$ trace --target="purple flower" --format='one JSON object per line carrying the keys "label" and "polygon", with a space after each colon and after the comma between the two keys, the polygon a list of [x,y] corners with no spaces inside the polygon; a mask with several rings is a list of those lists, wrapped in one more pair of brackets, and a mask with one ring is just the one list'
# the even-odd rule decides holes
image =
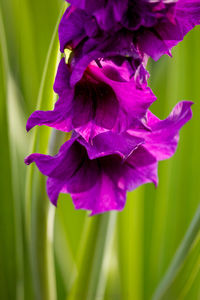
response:
{"label": "purple flower", "polygon": [[60,96],[56,103],[53,111],[35,111],[28,120],[27,125],[27,131],[36,125],[45,125],[53,127],[59,130],[68,132],[74,129],[82,135],[88,141],[98,134],[109,130],[115,132],[122,132],[132,128],[146,128],[146,113],[148,108],[156,99],[150,89],[140,82],[136,82],[134,77],[130,80],[126,66],[118,67],[110,62],[101,62],[101,68],[98,67],[95,62],[91,63],[86,69],[80,81],[76,83],[74,87],[70,87],[70,77],[71,73],[70,66],[66,64],[63,57],[60,63],[55,81],[54,88],[55,92]]}
{"label": "purple flower", "polygon": [[69,64],[71,65],[72,72],[70,81],[73,85],[80,80],[84,71],[91,61],[104,58],[105,59],[112,59],[115,64],[122,65],[126,61],[128,61],[132,75],[134,75],[137,69],[143,62],[143,58],[136,48],[133,42],[133,37],[132,33],[126,30],[120,30],[112,32],[110,31],[102,31],[98,24],[95,17],[87,14],[84,10],[74,8],[73,6],[70,6],[63,15],[59,27],[59,36],[61,53],[66,48],[72,50],[69,60]]}
{"label": "purple flower", "polygon": [[72,82],[79,80],[80,72],[82,73],[90,61],[102,58],[109,58],[119,65],[127,59],[132,69],[132,74],[134,74],[143,61],[146,56],[150,56],[156,60],[163,54],[170,54],[170,49],[179,42],[183,40],[184,36],[195,26],[200,24],[200,0],[181,0],[177,1],[173,0],[169,1],[128,0],[90,1],[71,0],[72,5],[66,11],[60,23],[59,30],[59,37],[62,52],[66,48],[73,49],[70,61],[73,70],[72,75]]}
{"label": "purple flower", "polygon": [[76,134],[60,148],[59,153],[54,157],[47,155],[37,154],[32,154],[25,159],[25,163],[28,164],[35,162],[41,172],[48,177],[47,184],[47,193],[52,203],[56,206],[59,193],[70,193],[76,209],[83,209],[90,210],[92,215],[111,210],[122,210],[126,201],[126,192],[132,190],[145,183],[152,182],[157,186],[157,163],[159,160],[166,159],[172,156],[176,149],[178,141],[178,133],[180,129],[192,116],[191,109],[191,102],[180,102],[174,109],[170,115],[166,120],[161,121],[150,112],[147,115],[147,123],[151,131],[147,132],[144,130],[133,130],[128,133],[117,134],[112,132],[108,132],[102,133],[94,137],[92,145],[88,143],[80,136]]}
{"label": "purple flower", "polygon": [[180,0],[176,1],[170,1],[175,2],[172,10],[168,12],[168,18],[161,18],[152,28],[142,29],[140,33],[137,38],[137,42],[140,50],[150,56],[155,60],[159,59],[161,55],[166,54],[170,54],[170,49],[179,43],[189,31],[195,27],[195,26],[200,24],[200,0]]}
{"label": "purple flower", "polygon": [[161,18],[171,17],[174,13],[173,9],[177,0],[165,1],[159,0],[155,1],[147,0],[111,0],[105,1],[85,0],[83,1],[71,0],[70,3],[75,7],[85,11],[89,15],[95,16],[98,24],[100,28],[106,31],[113,29],[115,30],[118,29],[117,24],[118,23],[122,25],[126,28],[132,30],[136,30],[143,26],[146,27],[151,27],[155,25]]}
{"label": "purple flower", "polygon": [[112,11],[110,11],[110,17],[111,19],[114,14],[115,16],[115,20],[117,19],[120,21],[124,12],[125,12],[128,6],[128,0],[121,1],[117,0],[109,0],[111,1],[103,0],[96,1],[94,0],[70,0],[66,2],[68,2],[72,4],[74,6],[81,9],[86,11],[89,14],[94,14],[98,13],[103,10],[110,10],[111,7],[112,9],[113,7]]}
{"label": "purple flower", "polygon": [[[86,12],[87,16],[90,16],[95,17],[97,23],[100,28],[101,29],[107,31],[114,29],[115,31],[121,28],[121,24],[124,17],[127,13],[128,10],[130,10],[130,7],[134,6],[134,11],[132,16],[136,19],[136,22],[138,22],[138,18],[136,18],[136,14],[135,12],[137,12],[137,16],[139,13],[140,15],[139,8],[144,6],[144,1],[140,0],[140,1],[135,0],[133,5],[131,1],[125,0],[121,1],[117,0],[113,0],[105,1],[107,0],[100,1],[91,0],[82,1],[72,0],[70,1],[69,1],[72,5],[73,8],[77,8],[81,10]],[[86,28],[85,26],[86,30],[87,32],[87,26]],[[140,4],[142,1],[142,5]]]}

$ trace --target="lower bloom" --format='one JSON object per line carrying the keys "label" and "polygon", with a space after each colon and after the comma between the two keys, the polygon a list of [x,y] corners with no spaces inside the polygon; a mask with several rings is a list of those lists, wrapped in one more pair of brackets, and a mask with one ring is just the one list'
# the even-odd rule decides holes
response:
{"label": "lower bloom", "polygon": [[76,209],[83,209],[91,211],[91,215],[105,212],[111,210],[123,210],[126,200],[126,192],[131,191],[143,184],[153,182],[156,186],[158,181],[157,174],[158,161],[171,157],[174,153],[177,146],[180,128],[192,117],[191,107],[192,103],[184,101],[176,105],[176,106],[168,118],[162,121],[157,118],[149,111],[147,114],[147,121],[150,131],[139,129],[132,130],[128,132],[118,134],[110,131],[95,136],[91,144],[86,142],[79,134],[75,133],[69,141],[65,142],[56,156],[43,155],[38,153],[32,154],[25,159],[25,163],[28,164],[35,162],[40,171],[48,177],[47,184],[47,193],[52,203],[56,206],[59,193],[70,193]]}

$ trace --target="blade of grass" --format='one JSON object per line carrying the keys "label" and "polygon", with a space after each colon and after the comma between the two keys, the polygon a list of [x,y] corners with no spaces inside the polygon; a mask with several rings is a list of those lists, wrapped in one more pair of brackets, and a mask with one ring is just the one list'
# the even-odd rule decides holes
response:
{"label": "blade of grass", "polygon": [[[50,205],[46,193],[44,176],[43,176],[30,165],[27,176],[26,195],[26,223],[28,242],[30,246],[31,262],[32,266],[35,291],[35,297],[39,300],[56,300],[56,288],[54,270],[54,265],[52,245],[52,241],[54,225],[53,220],[54,210]],[[51,42],[48,53],[45,66],[39,94],[38,99],[37,109],[49,109],[55,100],[55,95],[53,91],[53,84],[58,63],[60,57],[57,33],[58,22],[57,23]],[[50,131],[47,127],[39,130],[35,129],[32,141],[32,148],[31,152],[37,152],[44,153],[48,152],[52,153],[56,151],[53,147],[57,147],[57,134],[52,134],[49,151],[48,150],[48,142],[50,135]],[[60,20],[60,15],[58,21]]]}
{"label": "blade of grass", "polygon": [[[15,254],[16,264],[15,287],[13,293],[15,290],[16,295],[15,299],[24,300],[24,287],[25,289],[24,280],[24,255],[23,248],[24,238],[22,225],[23,221],[23,203],[24,195],[22,178],[24,178],[25,171],[23,161],[24,154],[26,150],[25,136],[24,131],[25,122],[20,104],[20,94],[14,81],[11,72],[8,59],[6,41],[3,20],[1,14],[1,7],[0,10],[0,38],[3,49],[3,60],[5,68],[5,87],[6,91],[4,99],[1,100],[6,102],[6,112],[4,118],[7,116],[7,127],[4,134],[8,133],[9,145],[4,145],[10,156],[10,165],[11,179],[10,179],[13,198],[13,217],[15,234]],[[19,168],[22,176],[18,176]]]}
{"label": "blade of grass", "polygon": [[192,248],[190,252],[184,265],[178,277],[177,281],[181,283],[180,286],[179,294],[178,296],[180,300],[185,299],[195,280],[200,270],[200,234],[199,234],[194,244],[195,244]]}
{"label": "blade of grass", "polygon": [[[161,300],[176,299],[181,299],[179,300],[187,299],[188,292],[193,284],[197,276],[198,272],[200,269],[200,234],[198,234],[197,238],[196,238],[191,247],[183,263],[179,269],[175,277],[169,287],[163,295]],[[191,299],[195,299],[197,298],[193,298]]]}
{"label": "blade of grass", "polygon": [[[200,161],[198,153],[199,145],[199,101],[198,74],[200,60],[198,50],[200,41],[199,36],[199,29],[193,30],[173,52],[173,58],[163,57],[155,64],[150,78],[154,92],[158,95],[158,100],[152,108],[155,113],[160,117],[165,117],[175,103],[181,100],[192,100],[196,102],[193,108],[193,118],[181,131],[179,145],[176,154],[168,161],[159,163],[159,184],[156,192],[151,195],[148,188],[145,195],[149,198],[149,205],[145,207],[145,256],[145,286],[144,290],[145,294],[145,299],[149,299],[166,271],[183,236],[191,220],[199,201],[199,197],[198,184],[200,177],[198,166]],[[156,68],[159,67],[158,73]],[[191,52],[193,58],[191,60]]]}
{"label": "blade of grass", "polygon": [[[36,110],[44,109],[47,110],[51,108],[53,104],[53,100],[55,99],[55,95],[53,92],[53,84],[55,76],[56,69],[58,62],[60,54],[59,54],[59,48],[57,35],[57,31],[58,25],[60,19],[60,15],[59,17],[52,38],[47,56],[42,78],[39,92],[38,97]],[[49,130],[45,130],[45,131],[41,133],[41,127],[39,132],[38,128],[35,128],[32,137],[32,141],[30,145],[30,152],[39,151],[45,153],[47,149],[49,134]],[[33,177],[33,166],[30,166],[27,173],[26,188],[26,228],[30,230],[30,222],[31,204],[32,202],[31,198],[31,194],[32,188],[31,188]],[[38,145],[37,141],[40,134],[43,142]],[[62,11],[63,13],[63,8]]]}
{"label": "blade of grass", "polygon": [[12,186],[11,180],[12,176],[11,171],[11,162],[9,150],[8,122],[7,117],[7,83],[8,65],[6,43],[3,24],[2,22],[1,7],[0,8],[0,80],[1,84],[0,95],[0,131],[1,145],[0,149],[1,165],[0,190],[1,190],[0,215],[0,234],[1,238],[0,255],[0,298],[7,300],[11,299],[15,299],[16,295],[16,277],[18,281],[16,266],[15,245],[14,212],[14,204]]}
{"label": "blade of grass", "polygon": [[86,300],[91,300],[98,299],[103,295],[105,286],[101,286],[102,290],[98,289],[101,282],[102,270],[102,264],[104,256],[108,247],[110,238],[113,234],[114,228],[115,213],[104,213],[106,214],[94,216],[86,219],[86,223],[79,254],[79,258],[77,266],[78,270],[78,276],[73,287],[69,294],[67,298],[69,300],[75,300],[79,299]]}
{"label": "blade of grass", "polygon": [[6,34],[8,38],[8,54],[12,70],[13,76],[18,87],[23,95],[23,103],[27,115],[35,109],[35,100],[37,96],[46,55],[58,15],[64,1],[60,0],[49,0],[47,5],[44,1],[14,0],[1,0],[0,4],[2,8],[3,18],[5,25]]}
{"label": "blade of grass", "polygon": [[153,296],[153,300],[157,300],[162,299],[162,298],[169,287],[173,281],[178,271],[185,259],[190,249],[192,244],[196,238],[199,233],[200,229],[200,206],[199,206],[195,215],[182,242],[177,251],[170,266],[167,271],[164,277],[157,288]]}
{"label": "blade of grass", "polygon": [[200,284],[199,286],[200,278],[200,269],[190,289],[187,294],[187,295],[184,300],[196,299],[200,299]]}
{"label": "blade of grass", "polygon": [[57,276],[61,279],[58,283],[57,289],[59,296],[61,292],[62,296],[63,295],[61,299],[65,299],[70,290],[71,289],[77,274],[77,257],[79,253],[79,248],[80,242],[82,235],[85,222],[86,215],[86,211],[79,211],[75,210],[71,199],[69,195],[64,194],[60,194],[56,211],[55,226],[55,246],[56,266]]}
{"label": "blade of grass", "polygon": [[[16,282],[16,292],[17,294],[16,299],[23,300],[24,298],[24,291],[25,287],[24,280],[24,251],[23,247],[24,241],[23,222],[24,202],[24,182],[23,178],[25,177],[25,166],[23,160],[25,154],[27,149],[26,148],[27,143],[26,142],[24,126],[25,128],[25,121],[23,113],[20,108],[19,102],[20,96],[14,81],[12,77],[8,75],[8,83],[7,87],[8,91],[7,96],[7,108],[9,127],[9,141],[11,160],[12,182],[14,202],[14,208],[16,240],[16,245],[15,249],[16,253],[17,265],[18,274]],[[19,169],[20,173],[21,176],[19,176]]]}
{"label": "blade of grass", "polygon": [[77,275],[77,269],[75,259],[74,259],[69,240],[69,238],[65,231],[64,225],[61,219],[62,218],[57,218],[57,220],[55,223],[55,257],[58,267],[62,281],[62,284],[64,288],[64,292],[65,294],[64,298],[65,300],[67,294],[72,286],[72,284]]}
{"label": "blade of grass", "polygon": [[143,218],[144,210],[143,188],[139,188],[128,196],[127,203],[125,208],[123,212],[119,213],[118,218],[118,232],[119,264],[119,270],[121,281],[122,294],[121,299],[135,299],[139,300],[143,299],[143,260],[142,262],[143,254]]}

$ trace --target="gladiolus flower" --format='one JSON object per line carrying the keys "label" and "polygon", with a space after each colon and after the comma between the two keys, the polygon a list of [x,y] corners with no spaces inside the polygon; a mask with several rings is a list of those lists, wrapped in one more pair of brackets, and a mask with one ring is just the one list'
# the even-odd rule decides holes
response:
{"label": "gladiolus flower", "polygon": [[74,136],[61,147],[59,152],[56,156],[52,156],[39,154],[32,154],[25,159],[25,163],[28,164],[35,162],[41,172],[48,177],[47,184],[47,193],[52,203],[56,206],[59,193],[70,193],[76,209],[83,209],[90,210],[92,215],[111,210],[123,210],[126,200],[126,192],[133,190],[144,183],[153,182],[156,186],[158,181],[157,174],[157,169],[158,161],[171,157],[174,153],[177,146],[180,128],[190,119],[192,115],[190,107],[192,103],[187,101],[178,103],[167,119],[162,121],[156,118],[149,110],[147,114],[147,123],[151,131],[139,130],[132,130],[128,132],[119,134],[111,132],[102,133],[94,137],[92,145],[88,143],[79,135],[74,132]]}
{"label": "gladiolus flower", "polygon": [[134,77],[130,80],[128,71],[126,66],[119,67],[110,62],[101,62],[101,69],[94,63],[89,64],[84,73],[81,79],[74,87],[70,87],[70,77],[71,73],[70,66],[65,63],[64,57],[60,63],[55,81],[54,88],[55,92],[60,96],[53,111],[35,111],[28,120],[27,125],[27,131],[36,125],[45,125],[53,127],[59,130],[68,132],[74,129],[82,135],[86,140],[90,140],[96,135],[104,131],[123,132],[132,128],[146,128],[146,113],[148,108],[156,99],[153,93],[145,84],[136,81]]}
{"label": "gladiolus flower", "polygon": [[71,0],[72,5],[67,9],[61,21],[59,28],[59,33],[61,52],[66,48],[74,49],[70,58],[70,62],[73,70],[72,75],[72,81],[75,81],[78,76],[80,70],[84,70],[89,63],[93,60],[100,59],[111,59],[118,65],[128,60],[133,75],[147,56],[151,56],[155,60],[159,59],[163,54],[170,54],[170,50],[179,42],[183,40],[184,36],[194,27],[200,24],[200,0],[175,0],[167,1],[135,0],[112,0],[106,1],[86,0],[82,1],[78,0]]}

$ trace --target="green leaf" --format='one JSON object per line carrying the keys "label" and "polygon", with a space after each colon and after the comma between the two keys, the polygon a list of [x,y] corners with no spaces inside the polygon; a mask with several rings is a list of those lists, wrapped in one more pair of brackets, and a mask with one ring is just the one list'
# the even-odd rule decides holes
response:
{"label": "green leaf", "polygon": [[1,238],[0,257],[0,298],[7,300],[16,298],[15,278],[18,281],[16,265],[15,242],[15,234],[14,207],[14,203],[12,185],[11,160],[9,142],[7,110],[7,87],[8,65],[6,43],[4,30],[4,26],[2,22],[1,7],[0,8],[0,80],[1,84],[0,95],[0,133],[1,145],[0,150],[1,164],[0,187],[1,194],[0,209],[0,234]]}
{"label": "green leaf", "polygon": [[106,276],[103,270],[103,260],[109,246],[110,241],[114,231],[116,213],[105,213],[102,215],[97,215],[86,219],[85,228],[81,243],[77,266],[78,273],[77,278],[74,285],[67,298],[69,300],[75,300],[79,298],[83,300],[88,300],[101,299],[103,296],[105,288],[105,285],[102,281],[102,277]]}
{"label": "green leaf", "polygon": [[[191,283],[194,279],[200,268],[200,256],[199,252],[200,248],[200,206],[199,206],[190,226],[183,240],[178,249],[168,270],[163,279],[156,290],[152,300],[167,299],[179,299],[185,295],[190,287]],[[178,278],[175,285],[174,281],[177,276]],[[181,282],[181,288],[177,287],[180,286],[180,280]],[[194,245],[193,249],[190,248]],[[187,255],[189,256],[187,259]],[[184,272],[186,269],[186,273]],[[177,285],[177,281],[179,282]]]}
{"label": "green leaf", "polygon": [[143,299],[143,223],[144,213],[143,190],[141,188],[128,195],[128,197],[125,209],[119,213],[118,218],[118,233],[117,231],[119,252],[118,254],[119,258],[119,270],[122,292],[121,299],[136,299],[138,300]]}
{"label": "green leaf", "polygon": [[[40,174],[38,170],[30,165],[27,176],[26,197],[26,225],[28,241],[30,248],[31,261],[36,300],[56,300],[56,291],[54,269],[53,246],[54,219],[55,209],[49,202],[46,193],[44,176]],[[55,99],[55,95],[53,91],[53,84],[60,55],[57,34],[58,23],[57,23],[48,52],[40,89],[38,99],[37,109],[44,109],[46,110],[53,106]],[[48,142],[50,138],[50,130],[47,128],[40,128],[35,130],[32,140],[31,152],[35,152],[46,153],[47,151],[53,155],[59,145],[57,142],[57,134],[53,132],[50,143]],[[58,21],[60,20],[60,15]]]}

